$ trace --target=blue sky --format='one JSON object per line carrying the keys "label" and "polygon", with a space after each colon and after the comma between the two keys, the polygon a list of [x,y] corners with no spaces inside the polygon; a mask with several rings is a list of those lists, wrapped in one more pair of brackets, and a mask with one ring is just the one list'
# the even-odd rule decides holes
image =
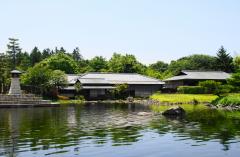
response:
{"label": "blue sky", "polygon": [[78,46],[83,56],[89,59],[97,55],[101,55],[109,59],[113,52],[126,53],[134,54],[142,62],[148,64],[160,60],[168,62],[187,55],[195,53],[200,53],[214,55],[222,44],[233,56],[240,53],[240,0],[137,0],[37,0],[0,0],[0,50],[4,52],[9,37],[15,37],[20,39],[20,45],[24,50],[29,51],[36,45],[41,49],[58,47],[62,46],[69,51]]}

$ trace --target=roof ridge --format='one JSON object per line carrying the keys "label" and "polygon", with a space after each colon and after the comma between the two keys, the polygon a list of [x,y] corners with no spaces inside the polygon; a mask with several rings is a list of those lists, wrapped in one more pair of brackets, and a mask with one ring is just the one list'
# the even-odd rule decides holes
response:
{"label": "roof ridge", "polygon": [[139,74],[137,73],[124,73],[110,72],[88,72],[84,74]]}
{"label": "roof ridge", "polygon": [[212,70],[183,70],[180,72],[214,72],[225,73],[227,73],[223,71],[219,71],[217,70],[218,71]]}

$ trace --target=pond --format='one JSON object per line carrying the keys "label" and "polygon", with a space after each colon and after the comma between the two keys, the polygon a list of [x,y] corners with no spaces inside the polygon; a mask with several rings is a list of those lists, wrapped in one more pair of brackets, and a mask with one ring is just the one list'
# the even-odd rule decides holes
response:
{"label": "pond", "polygon": [[156,156],[161,157],[183,156],[188,157],[193,156],[198,157],[227,156],[232,157],[239,156],[240,150],[240,112],[227,112],[208,109],[197,105],[185,106],[187,113],[185,117],[175,117],[167,118],[159,114],[140,115],[139,112],[150,112],[149,108],[143,105],[137,104],[127,105],[129,104],[85,104],[83,105],[67,105],[59,107],[31,108],[18,108],[0,109],[0,156],[15,156],[19,157],[34,156],[59,156],[68,157],[72,156],[89,157],[152,157]]}

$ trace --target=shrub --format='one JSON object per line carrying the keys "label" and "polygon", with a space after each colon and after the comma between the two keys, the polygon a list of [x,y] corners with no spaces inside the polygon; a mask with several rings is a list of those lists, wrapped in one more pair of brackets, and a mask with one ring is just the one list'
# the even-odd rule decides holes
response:
{"label": "shrub", "polygon": [[197,86],[179,86],[177,89],[178,93],[187,94],[205,94],[206,92],[206,88],[205,87]]}
{"label": "shrub", "polygon": [[226,106],[239,106],[240,104],[240,94],[229,94],[231,95],[223,96],[219,97],[213,101],[212,102],[213,105]]}
{"label": "shrub", "polygon": [[203,87],[207,90],[205,91],[210,94],[211,92],[211,94],[216,92],[217,89],[219,89],[222,83],[221,82],[217,82],[212,80],[209,80],[205,81],[199,82],[199,86]]}
{"label": "shrub", "polygon": [[239,72],[232,74],[230,78],[227,80],[228,84],[232,85],[234,87],[234,91],[238,92],[239,90],[240,92],[240,72]]}
{"label": "shrub", "polygon": [[214,92],[215,95],[221,96],[229,93],[234,90],[234,87],[230,85],[220,85]]}
{"label": "shrub", "polygon": [[57,98],[60,100],[69,100],[70,98],[66,96],[57,95]]}
{"label": "shrub", "polygon": [[84,101],[85,99],[83,95],[77,95],[79,96],[75,96],[75,100],[80,100]]}

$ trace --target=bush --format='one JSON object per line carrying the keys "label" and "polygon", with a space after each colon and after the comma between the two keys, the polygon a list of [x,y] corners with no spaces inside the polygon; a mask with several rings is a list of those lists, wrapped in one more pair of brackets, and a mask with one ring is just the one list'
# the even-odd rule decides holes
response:
{"label": "bush", "polygon": [[212,102],[213,105],[224,106],[222,107],[227,106],[240,106],[240,94],[228,94],[230,95],[224,96],[219,97],[213,101]]}
{"label": "bush", "polygon": [[234,87],[230,85],[220,85],[214,92],[215,95],[221,96],[229,93],[234,90]]}
{"label": "bush", "polygon": [[85,99],[83,95],[77,95],[79,96],[75,96],[75,100],[80,100],[84,101]]}
{"label": "bush", "polygon": [[178,93],[187,94],[205,94],[206,92],[206,88],[205,87],[197,86],[179,86],[177,89]]}
{"label": "bush", "polygon": [[217,82],[212,80],[209,80],[205,81],[199,82],[199,86],[204,87],[205,88],[207,93],[211,94],[216,92],[217,88],[218,90],[219,88],[220,87],[222,83],[221,82]]}

